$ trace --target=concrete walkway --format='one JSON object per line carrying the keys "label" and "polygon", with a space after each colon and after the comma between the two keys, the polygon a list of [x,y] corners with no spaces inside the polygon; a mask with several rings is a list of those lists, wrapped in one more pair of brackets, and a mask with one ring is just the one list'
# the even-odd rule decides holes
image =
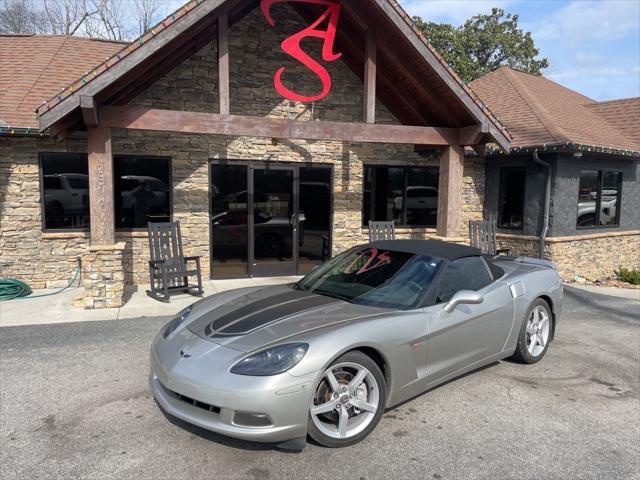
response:
{"label": "concrete walkway", "polygon": [[[146,295],[147,286],[133,286],[127,293],[130,297],[124,306],[120,308],[95,310],[82,310],[71,306],[72,299],[81,293],[79,288],[72,288],[58,294],[38,297],[36,296],[54,293],[56,289],[35,290],[31,297],[0,302],[0,327],[45,324],[123,319],[149,316],[164,316],[176,314],[183,308],[199,299],[188,294],[178,293],[172,294],[170,303],[165,303],[154,300]],[[279,284],[296,281],[301,277],[273,277],[269,278],[258,278],[210,281],[204,282],[205,297],[227,290],[251,286]]]}

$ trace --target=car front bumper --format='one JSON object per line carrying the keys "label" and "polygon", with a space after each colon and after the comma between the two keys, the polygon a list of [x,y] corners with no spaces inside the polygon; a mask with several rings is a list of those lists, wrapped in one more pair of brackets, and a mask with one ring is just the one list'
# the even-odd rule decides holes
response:
{"label": "car front bumper", "polygon": [[[190,338],[187,343],[197,344],[191,356],[183,357],[176,346],[157,337],[151,350],[149,383],[154,398],[167,413],[187,422],[220,434],[245,440],[270,443],[280,443],[306,436],[309,410],[315,373],[301,377],[295,377],[287,373],[274,376],[257,377],[231,374],[227,367],[241,357],[243,353],[196,338]],[[259,420],[260,425],[248,425],[253,418]]]}

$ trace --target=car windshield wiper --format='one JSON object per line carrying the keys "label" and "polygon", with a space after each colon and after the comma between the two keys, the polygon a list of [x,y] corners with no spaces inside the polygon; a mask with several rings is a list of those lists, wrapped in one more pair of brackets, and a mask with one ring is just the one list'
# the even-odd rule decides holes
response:
{"label": "car windshield wiper", "polygon": [[295,282],[292,286],[293,288],[301,291],[305,291],[309,289],[309,287],[303,285],[299,282]]}
{"label": "car windshield wiper", "polygon": [[341,300],[345,301],[349,303],[353,303],[353,299],[335,293],[315,289],[317,290],[312,290],[312,293],[318,294],[320,295],[332,297]]}

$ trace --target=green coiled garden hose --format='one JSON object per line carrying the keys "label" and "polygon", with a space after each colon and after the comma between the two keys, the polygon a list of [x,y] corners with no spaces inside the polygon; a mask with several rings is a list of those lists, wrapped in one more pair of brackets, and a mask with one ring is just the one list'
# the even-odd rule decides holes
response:
{"label": "green coiled garden hose", "polygon": [[0,301],[9,300],[17,298],[24,297],[30,294],[31,290],[29,286],[25,283],[19,280],[10,278],[8,279],[0,279]]}
{"label": "green coiled garden hose", "polygon": [[66,286],[54,292],[36,295],[30,295],[32,291],[28,284],[19,280],[10,278],[8,279],[0,279],[0,301],[3,301],[15,299],[25,299],[49,296],[57,294],[69,288],[75,282],[79,275],[81,270],[81,257],[77,257],[77,267],[73,277]]}

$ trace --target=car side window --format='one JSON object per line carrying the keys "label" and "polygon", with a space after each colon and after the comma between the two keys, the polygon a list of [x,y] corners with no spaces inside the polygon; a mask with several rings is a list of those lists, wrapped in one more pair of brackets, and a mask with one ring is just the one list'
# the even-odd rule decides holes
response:
{"label": "car side window", "polygon": [[481,289],[491,283],[491,278],[482,258],[480,257],[464,257],[451,262],[446,267],[438,279],[438,284],[436,288],[436,293],[435,304],[449,301],[454,294],[462,290],[469,290],[476,291]]}

